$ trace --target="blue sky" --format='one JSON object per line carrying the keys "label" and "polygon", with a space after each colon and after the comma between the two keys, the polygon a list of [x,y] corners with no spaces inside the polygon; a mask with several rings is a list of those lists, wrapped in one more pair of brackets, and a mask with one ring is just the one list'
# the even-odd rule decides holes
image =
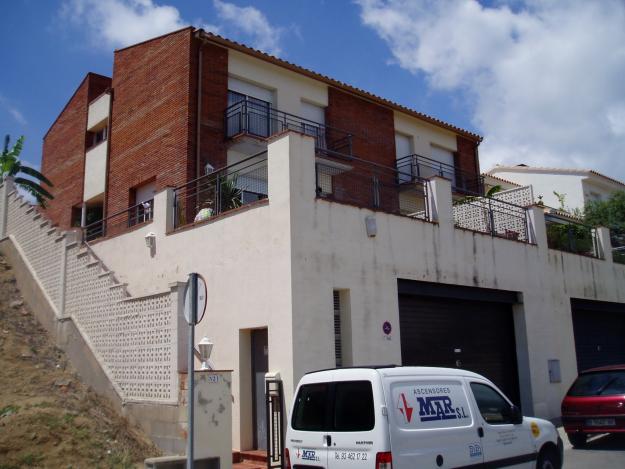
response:
{"label": "blue sky", "polygon": [[113,50],[188,24],[214,30],[225,36],[277,54],[283,58],[380,95],[485,136],[481,149],[482,170],[499,163],[592,168],[625,180],[625,46],[625,5],[619,0],[592,2],[569,0],[497,0],[482,3],[472,0],[261,0],[255,1],[231,0],[60,0],[56,1],[16,0],[4,5],[0,45],[5,66],[0,78],[0,133],[28,138],[23,156],[30,163],[39,166],[42,138],[87,71],[111,75]]}

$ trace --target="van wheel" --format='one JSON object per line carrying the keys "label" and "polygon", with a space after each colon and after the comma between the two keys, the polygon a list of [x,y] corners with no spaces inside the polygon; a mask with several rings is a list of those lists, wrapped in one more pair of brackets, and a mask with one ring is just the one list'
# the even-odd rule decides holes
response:
{"label": "van wheel", "polygon": [[587,435],[583,433],[567,433],[567,436],[569,440],[573,447],[578,448],[584,447],[586,445],[587,439]]}
{"label": "van wheel", "polygon": [[561,465],[560,464],[559,457],[557,452],[554,448],[548,447],[542,449],[539,454],[537,464],[537,469],[560,469]]}

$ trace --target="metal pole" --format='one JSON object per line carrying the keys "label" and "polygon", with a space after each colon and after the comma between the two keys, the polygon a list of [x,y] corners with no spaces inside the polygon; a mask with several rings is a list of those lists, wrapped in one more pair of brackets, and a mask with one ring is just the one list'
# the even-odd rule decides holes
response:
{"label": "metal pole", "polygon": [[194,331],[197,315],[197,274],[193,273],[190,275],[191,281],[191,316],[189,326],[189,343],[188,366],[188,423],[187,460],[187,469],[193,469],[194,465]]}

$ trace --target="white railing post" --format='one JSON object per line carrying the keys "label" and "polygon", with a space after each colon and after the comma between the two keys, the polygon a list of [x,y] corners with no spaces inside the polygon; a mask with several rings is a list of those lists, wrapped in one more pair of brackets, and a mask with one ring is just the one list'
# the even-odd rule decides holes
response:
{"label": "white railing post", "polygon": [[598,251],[596,254],[599,257],[610,263],[613,263],[612,242],[611,244],[610,232],[609,228],[605,227],[597,227],[593,230],[594,232],[595,246]]}
{"label": "white railing post", "polygon": [[2,185],[0,188],[0,239],[4,239],[7,235],[8,213],[8,195],[13,189],[13,182],[11,177],[7,177],[2,181]]}
{"label": "white railing post", "polygon": [[431,221],[437,222],[441,227],[445,226],[452,229],[454,223],[452,197],[451,184],[449,180],[439,176],[434,176],[426,182],[427,194],[428,214]]}
{"label": "white railing post", "polygon": [[534,244],[541,248],[547,249],[548,247],[547,232],[545,220],[544,209],[539,206],[532,206],[527,208],[528,228],[528,238],[529,242]]}

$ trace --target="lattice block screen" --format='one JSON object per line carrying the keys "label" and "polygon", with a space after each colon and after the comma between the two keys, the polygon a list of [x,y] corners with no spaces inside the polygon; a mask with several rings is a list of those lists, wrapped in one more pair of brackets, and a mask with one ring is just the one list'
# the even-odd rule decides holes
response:
{"label": "lattice block screen", "polygon": [[493,197],[499,200],[523,207],[527,207],[535,203],[534,202],[532,186],[523,186],[525,187],[516,188],[496,193]]}
{"label": "lattice block screen", "polygon": [[[177,311],[174,307],[174,295],[170,292],[138,298],[129,298],[123,286],[118,284],[111,273],[107,272],[100,262],[94,261],[94,257],[88,247],[71,244],[66,248],[59,233],[52,233],[49,226],[42,226],[44,221],[25,205],[20,197],[15,194],[9,197],[7,233],[12,235],[25,255],[40,283],[59,311],[61,288],[65,289],[65,316],[71,317],[123,399],[157,402],[176,402],[178,385],[177,376]],[[61,272],[65,267],[65,284],[61,283]],[[62,252],[63,248],[67,250],[64,267]]]}
{"label": "lattice block screen", "polygon": [[59,240],[58,232],[52,232],[49,224],[42,226],[45,222],[44,218],[33,219],[37,212],[33,211],[26,213],[31,208],[29,204],[24,205],[21,198],[15,193],[9,196],[7,226],[7,234],[12,234],[27,258],[38,279],[56,308],[60,308],[60,293],[61,271],[60,267],[62,256],[63,245]]}
{"label": "lattice block screen", "polygon": [[495,199],[481,198],[472,198],[453,206],[453,210],[454,222],[456,226],[472,230],[486,233],[501,237],[528,242],[527,216],[524,208],[519,206]]}

